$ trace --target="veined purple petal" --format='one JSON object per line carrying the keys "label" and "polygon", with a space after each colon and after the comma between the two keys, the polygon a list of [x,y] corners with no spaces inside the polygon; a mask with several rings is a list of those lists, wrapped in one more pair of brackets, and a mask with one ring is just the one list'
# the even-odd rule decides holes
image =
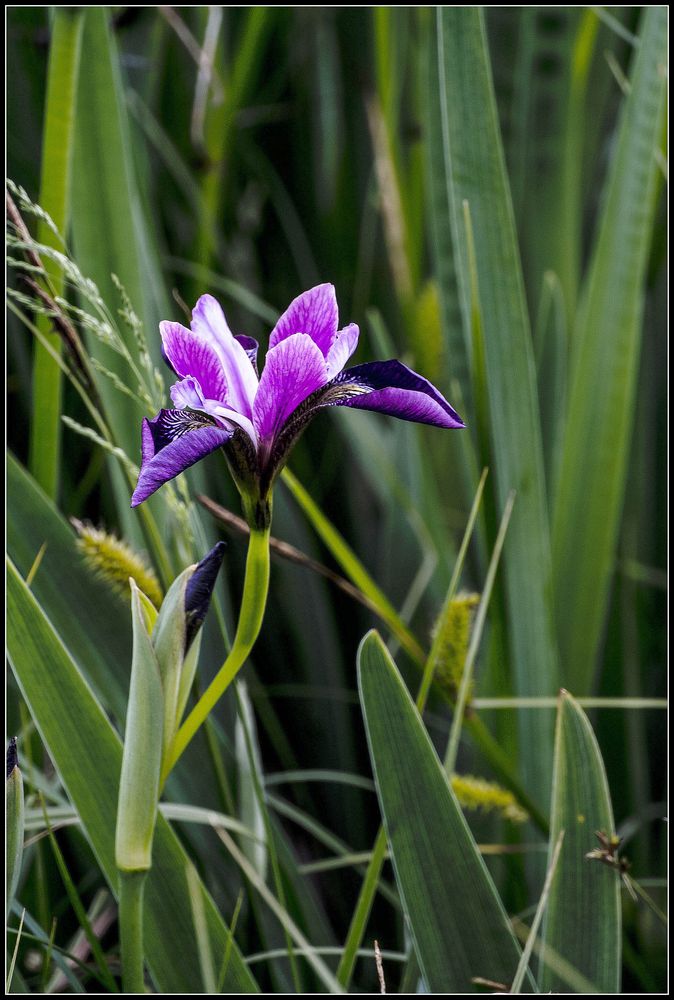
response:
{"label": "veined purple petal", "polygon": [[466,425],[440,392],[427,380],[396,360],[380,362],[372,362],[350,368],[331,381],[325,400],[318,405],[340,405],[377,411],[408,420],[449,428],[460,428]]}
{"label": "veined purple petal", "polygon": [[338,325],[338,310],[334,286],[328,283],[316,286],[296,297],[280,318],[270,336],[269,347],[273,348],[286,339],[296,334],[302,333],[308,335],[318,347],[325,359],[336,336]]}
{"label": "veined purple petal", "polygon": [[308,334],[295,333],[282,340],[268,351],[254,406],[253,423],[261,439],[270,440],[278,432],[292,412],[309,396],[327,383],[326,362],[320,349]]}
{"label": "veined purple petal", "polygon": [[228,441],[233,432],[215,426],[207,418],[188,410],[172,410],[162,409],[152,421],[144,418],[142,428],[142,463],[137,485],[131,500],[131,507],[139,505],[164,484]]}
{"label": "veined purple petal", "polygon": [[211,347],[219,359],[226,379],[228,391],[227,402],[236,410],[249,418],[252,414],[252,409],[258,385],[258,380],[251,358],[247,352],[249,348],[242,345],[232,334],[219,303],[210,295],[202,295],[193,310],[191,324],[193,332]]}
{"label": "veined purple petal", "polygon": [[208,343],[177,322],[161,321],[160,328],[164,352],[173,370],[182,378],[192,376],[197,379],[206,397],[223,401],[227,399],[227,383],[224,371],[217,354]]}
{"label": "veined purple petal", "polygon": [[359,336],[359,327],[353,323],[338,331],[326,357],[327,371],[329,380],[342,371],[346,363],[355,351],[357,347]]}

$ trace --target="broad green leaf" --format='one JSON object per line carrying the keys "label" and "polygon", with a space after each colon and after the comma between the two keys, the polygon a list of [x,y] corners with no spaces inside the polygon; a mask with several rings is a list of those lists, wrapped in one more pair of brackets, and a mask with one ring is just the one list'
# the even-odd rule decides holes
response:
{"label": "broad green leaf", "polygon": [[667,10],[663,5],[644,8],[642,32],[603,201],[599,228],[573,338],[567,427],[563,443],[553,515],[554,590],[558,617],[560,650],[569,673],[564,683],[581,693],[589,693],[607,608],[620,516],[623,504],[628,450],[632,432],[636,378],[639,362],[645,272],[652,233],[658,168],[656,157],[663,122],[667,26]]}
{"label": "broad green leaf", "polygon": [[[468,202],[474,240],[478,290],[484,341],[486,384],[489,401],[491,457],[500,509],[512,489],[518,496],[504,553],[505,590],[515,689],[520,694],[553,694],[557,687],[557,660],[551,612],[551,571],[544,473],[534,360],[509,188],[501,145],[482,10],[477,8],[438,8],[437,35],[446,178],[451,209],[457,273],[467,350],[470,355],[471,313],[471,286],[464,202]],[[547,713],[531,713],[520,718],[521,743],[526,749],[522,763],[529,781],[545,788],[550,769],[553,722]]]}
{"label": "broad green leaf", "polygon": [[398,885],[424,978],[431,993],[474,993],[473,976],[507,984],[513,980],[521,952],[500,899],[425,728],[402,679],[377,632],[372,631],[362,641],[358,654],[359,687],[370,753],[382,813]]}
{"label": "broad green leaf", "polygon": [[[71,169],[74,141],[76,99],[84,10],[76,7],[55,7],[53,15],[43,135],[40,191],[38,202],[51,218],[57,230],[65,236],[69,220]],[[33,409],[30,444],[30,466],[37,480],[50,496],[55,497],[58,491],[60,454],[62,381],[60,368],[40,343],[36,343],[33,366]],[[51,347],[61,353],[61,338],[51,331],[51,321],[40,315],[37,319],[38,328],[47,336]],[[62,251],[58,238],[45,223],[41,221],[38,231],[38,240]],[[63,292],[63,276],[56,267],[47,263],[54,290],[60,296]]]}
{"label": "broad green leaf", "polygon": [[[11,664],[32,716],[70,798],[79,813],[85,831],[112,892],[117,893],[117,872],[114,859],[114,836],[123,747],[108,720],[38,603],[10,563],[8,569],[8,645]],[[147,878],[145,893],[145,943],[147,964],[160,992],[197,993],[203,990],[199,973],[198,949],[186,876],[191,863],[168,823],[159,815],[155,834],[152,869]],[[243,962],[236,945],[232,946],[224,990],[231,992],[257,992],[257,986]],[[227,945],[228,932],[209,895],[203,890],[212,953],[221,955]]]}
{"label": "broad green leaf", "polygon": [[120,718],[125,716],[131,648],[130,616],[128,607],[105,582],[95,578],[81,558],[76,548],[76,536],[72,528],[28,472],[10,453],[7,459],[7,545],[9,556],[22,576],[26,577],[41,547],[45,545],[44,556],[31,584],[31,590],[89,684],[105,708]]}
{"label": "broad green leaf", "polygon": [[[548,900],[542,940],[594,985],[600,993],[618,993],[620,988],[621,946],[620,874],[599,860],[587,858],[587,854],[601,848],[595,833],[614,834],[613,815],[604,766],[596,739],[586,715],[575,700],[566,692],[562,692],[559,703],[555,747],[550,844],[551,856],[562,829],[564,837]],[[546,965],[543,951],[539,975],[542,991],[565,992],[568,984]]]}

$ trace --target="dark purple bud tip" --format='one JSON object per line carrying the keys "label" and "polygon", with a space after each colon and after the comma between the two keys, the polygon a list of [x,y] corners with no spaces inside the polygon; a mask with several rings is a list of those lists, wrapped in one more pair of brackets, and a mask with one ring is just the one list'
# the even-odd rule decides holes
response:
{"label": "dark purple bud tip", "polygon": [[12,737],[10,740],[6,756],[6,767],[7,769],[6,774],[8,780],[14,768],[18,766],[17,742],[16,737]]}
{"label": "dark purple bud tip", "polygon": [[208,609],[218,573],[223,561],[226,543],[220,540],[213,548],[198,564],[186,587],[185,596],[185,615],[186,619],[185,650],[186,654],[205,618]]}

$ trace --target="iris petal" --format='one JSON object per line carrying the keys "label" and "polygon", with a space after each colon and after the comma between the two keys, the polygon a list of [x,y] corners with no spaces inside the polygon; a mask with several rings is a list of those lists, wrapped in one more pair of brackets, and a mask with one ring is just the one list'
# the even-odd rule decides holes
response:
{"label": "iris petal", "polygon": [[144,501],[164,484],[227,442],[233,433],[215,426],[209,419],[189,410],[172,410],[162,409],[153,420],[144,419],[142,427],[142,463],[137,485],[130,505],[134,507]]}
{"label": "iris petal", "polygon": [[[211,295],[202,295],[193,310],[191,323],[192,329],[199,339],[208,344],[218,357],[227,382],[228,392],[227,401],[235,410],[250,418],[258,384],[258,380],[252,360],[248,353],[251,345],[245,346],[232,334],[219,303]],[[193,371],[188,374],[200,375],[197,371]]]}
{"label": "iris petal", "polygon": [[466,425],[444,397],[429,381],[396,360],[380,362],[372,362],[350,368],[333,379],[330,386],[337,391],[331,399],[329,390],[322,405],[340,405],[381,412],[406,420],[429,424],[446,428],[460,428]]}
{"label": "iris petal", "polygon": [[164,354],[173,369],[181,378],[192,376],[197,378],[206,397],[223,401],[227,399],[227,382],[223,368],[216,353],[209,344],[178,323],[163,321],[160,325]]}
{"label": "iris petal", "polygon": [[327,370],[328,378],[332,378],[339,373],[357,348],[359,336],[359,327],[355,324],[350,324],[342,330],[338,331],[326,357]]}
{"label": "iris petal", "polygon": [[260,438],[269,440],[277,433],[294,410],[309,396],[328,382],[325,358],[318,347],[309,335],[297,332],[278,343],[269,350],[254,405],[253,421]]}
{"label": "iris petal", "polygon": [[296,297],[280,318],[270,336],[269,345],[271,349],[292,335],[300,333],[308,335],[320,350],[324,357],[327,356],[337,333],[338,323],[338,310],[334,286],[328,283],[316,286]]}

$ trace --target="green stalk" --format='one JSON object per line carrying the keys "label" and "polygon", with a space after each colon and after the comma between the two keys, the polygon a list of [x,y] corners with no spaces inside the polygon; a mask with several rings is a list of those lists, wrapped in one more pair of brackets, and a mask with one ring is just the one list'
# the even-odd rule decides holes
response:
{"label": "green stalk", "polygon": [[[84,8],[55,7],[48,71],[42,153],[39,204],[50,216],[59,232],[65,234],[69,212],[71,168],[77,82],[79,66]],[[59,477],[62,380],[59,368],[47,352],[36,342],[33,366],[32,412],[29,467],[36,480],[50,498],[55,499],[58,489]],[[51,320],[40,315],[37,320],[38,327],[47,337],[51,346],[60,354],[61,342],[59,335],[51,332]],[[57,295],[63,294],[64,278],[57,265],[48,261],[46,265],[53,291]],[[41,221],[38,228],[38,241],[62,250],[56,235],[47,224]]]}
{"label": "green stalk", "polygon": [[238,624],[232,647],[220,670],[177,733],[162,776],[162,785],[199,728],[204,722],[247,659],[258,636],[264,615],[268,593],[270,565],[269,528],[262,530],[251,530],[250,534],[243,594]]}
{"label": "green stalk", "polygon": [[146,871],[120,871],[119,894],[119,919],[121,950],[122,978],[122,987],[125,994],[145,994],[143,966],[143,899]]}

